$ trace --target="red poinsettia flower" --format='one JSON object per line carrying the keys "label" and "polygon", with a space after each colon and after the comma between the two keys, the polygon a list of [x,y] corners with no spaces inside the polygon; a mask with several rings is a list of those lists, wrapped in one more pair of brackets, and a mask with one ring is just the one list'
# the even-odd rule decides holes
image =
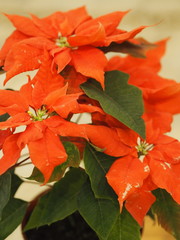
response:
{"label": "red poinsettia flower", "polygon": [[[124,201],[127,200],[127,207],[138,222],[142,224],[145,215],[151,206],[155,199],[152,194],[147,192],[159,187],[167,190],[172,196],[176,202],[180,203],[180,195],[178,191],[180,184],[180,179],[178,173],[180,166],[180,142],[175,139],[163,134],[161,129],[155,128],[151,121],[146,122],[146,140],[140,138],[138,134],[126,127],[110,116],[106,118],[104,114],[104,118],[96,118],[96,124],[102,124],[105,119],[104,126],[86,126],[87,135],[91,142],[98,147],[104,150],[105,153],[113,156],[120,157],[113,163],[106,176],[109,183],[116,193],[120,204],[120,208],[122,208]],[[145,182],[150,176],[151,188],[147,189]],[[146,206],[142,206],[145,196],[149,196],[147,202]],[[102,116],[102,114],[94,114],[92,115]],[[173,188],[175,184],[178,188]],[[139,206],[139,211],[137,211],[137,206]],[[131,203],[136,200],[138,202]]]}
{"label": "red poinsettia flower", "polygon": [[55,166],[59,165],[67,160],[67,155],[58,135],[63,136],[67,136],[87,138],[85,130],[83,126],[65,120],[74,113],[99,111],[102,112],[100,108],[84,104],[79,104],[78,99],[81,93],[73,94],[66,94],[68,84],[64,85],[64,79],[59,75],[47,66],[51,64],[47,60],[46,65],[46,72],[44,69],[40,69],[34,79],[21,87],[20,91],[0,90],[0,96],[1,100],[0,105],[0,114],[8,113],[11,117],[5,121],[0,123],[0,129],[5,129],[16,128],[20,126],[26,126],[24,131],[20,130],[20,132],[12,134],[6,137],[2,147],[4,155],[0,160],[0,174],[4,173],[9,168],[14,165],[19,158],[22,149],[27,145],[29,150],[30,157],[33,163],[44,175],[45,183],[48,181]]}
{"label": "red poinsettia flower", "polygon": [[[155,126],[162,128],[162,124],[164,127],[164,131],[170,131],[170,125],[172,121],[172,114],[180,113],[180,104],[179,106],[180,98],[180,84],[172,80],[166,79],[159,76],[158,73],[161,67],[160,60],[164,53],[167,40],[163,40],[154,44],[158,47],[147,51],[147,57],[143,59],[131,57],[132,56],[120,57],[119,56],[111,58],[106,69],[107,70],[119,70],[125,72],[129,74],[129,84],[135,85],[142,90],[144,103],[146,113],[146,118],[154,120],[151,116],[155,117],[154,122]],[[166,118],[166,122],[161,119]],[[156,113],[156,116],[153,114]]]}
{"label": "red poinsettia flower", "polygon": [[128,211],[134,218],[138,222],[140,226],[143,226],[143,221],[145,216],[149,210],[151,206],[155,201],[156,199],[154,195],[153,195],[151,191],[158,188],[152,181],[153,180],[149,177],[145,179],[142,186],[138,188],[131,194],[130,194],[125,203],[125,206]]}
{"label": "red poinsettia flower", "polygon": [[[180,166],[180,142],[168,136],[162,134],[159,129],[154,129],[152,123],[148,122],[146,125],[147,129],[146,133],[147,133],[146,141],[140,138],[137,134],[133,132],[129,135],[128,132],[120,128],[117,128],[117,133],[121,142],[128,145],[131,149],[131,153],[115,161],[106,175],[108,182],[118,195],[118,198],[121,208],[124,201],[132,198],[137,198],[137,194],[139,194],[137,200],[143,204],[143,200],[139,197],[143,198],[146,193],[141,194],[143,189],[144,188],[140,189],[143,185],[146,178],[150,176],[154,185],[160,188],[166,189],[172,196],[176,202],[180,203],[180,195],[178,191],[180,184],[180,179],[178,173]],[[136,219],[137,221],[142,223],[143,218],[147,212],[151,205],[153,201],[153,197],[149,195],[150,200],[148,209],[146,205],[146,212],[142,206],[138,206],[142,208],[142,211],[139,210],[139,214]],[[173,188],[175,184],[178,188]],[[133,213],[132,206],[131,206],[131,210]],[[135,208],[134,211],[138,211]],[[136,216],[136,213],[133,214]],[[131,194],[135,193],[135,195]]]}
{"label": "red poinsettia flower", "polygon": [[104,86],[104,69],[107,63],[107,60],[103,52],[96,47],[107,46],[112,42],[116,42],[120,43],[124,41],[132,38],[145,27],[140,27],[129,32],[117,29],[120,21],[127,12],[116,12],[93,19],[88,15],[84,7],[82,7],[77,9],[66,12],[57,12],[47,17],[40,19],[33,15],[31,19],[23,16],[11,15],[6,15],[16,28],[15,32],[9,37],[2,48],[0,53],[1,65],[4,65],[4,70],[7,71],[6,81],[15,75],[22,72],[39,68],[44,54],[44,49],[48,50],[53,58],[53,62],[58,66],[58,72],[60,72],[68,65],[74,66],[75,70],[85,76],[94,78]]}
{"label": "red poinsettia flower", "polygon": [[3,145],[6,138],[12,134],[12,131],[9,129],[5,130],[0,130],[0,150],[1,150]]}

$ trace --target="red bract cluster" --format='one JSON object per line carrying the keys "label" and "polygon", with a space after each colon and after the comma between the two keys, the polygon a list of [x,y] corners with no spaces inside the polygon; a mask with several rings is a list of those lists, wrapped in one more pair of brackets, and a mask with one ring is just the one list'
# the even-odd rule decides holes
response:
{"label": "red bract cluster", "polygon": [[[170,131],[173,114],[180,113],[180,84],[172,80],[163,78],[157,74],[161,68],[160,60],[164,53],[167,40],[160,41],[147,48],[145,58],[137,58],[132,55],[132,46],[137,54],[137,49],[143,47],[142,40],[133,38],[146,27],[142,26],[128,32],[118,28],[119,23],[127,12],[116,12],[96,18],[90,17],[85,8],[81,7],[67,12],[56,12],[49,16],[41,19],[33,15],[29,18],[21,16],[5,14],[12,23],[16,29],[6,40],[0,51],[0,62],[3,69],[6,73],[5,83],[14,76],[22,72],[39,69],[32,80],[29,76],[28,83],[22,86],[19,91],[5,90],[0,90],[0,114],[8,114],[7,121],[0,121],[0,146],[3,152],[3,156],[0,160],[0,175],[15,165],[20,157],[22,149],[27,145],[29,152],[29,156],[33,164],[44,175],[44,184],[48,182],[55,168],[67,161],[68,155],[63,145],[63,137],[72,138],[82,154],[85,140],[106,154],[117,158],[105,175],[109,184],[117,194],[121,212],[123,204],[140,225],[142,225],[144,217],[155,200],[152,190],[159,188],[165,189],[173,198],[176,202],[180,203],[180,195],[179,191],[180,183],[179,175],[180,163],[180,142],[164,134]],[[145,122],[146,139],[133,128],[137,121],[132,118],[132,127],[108,112],[102,103],[94,96],[82,90],[81,84],[92,87],[90,79],[96,81],[96,87],[92,86],[98,97],[106,88],[105,73],[109,71],[120,71],[129,75],[128,84],[132,85],[142,92],[141,102],[144,107],[144,113],[138,118]],[[72,121],[73,115],[74,114],[90,113],[92,122],[88,124],[79,124]],[[106,55],[107,51],[124,52],[126,48],[127,55],[120,54],[108,60]],[[130,118],[129,114],[131,102],[131,98],[125,103],[122,96],[123,110],[126,114],[126,103],[128,109],[127,118]],[[25,130],[16,131],[19,126],[25,126]],[[112,110],[115,104],[112,98]],[[111,79],[111,85],[113,90],[113,79]],[[121,78],[118,84],[121,88]]]}

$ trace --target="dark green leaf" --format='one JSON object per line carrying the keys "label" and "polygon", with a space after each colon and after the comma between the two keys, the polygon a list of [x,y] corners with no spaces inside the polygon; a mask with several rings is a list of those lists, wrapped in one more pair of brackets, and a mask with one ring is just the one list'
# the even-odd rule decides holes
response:
{"label": "dark green leaf", "polygon": [[78,168],[72,168],[61,180],[54,185],[51,191],[42,197],[41,197],[32,214],[29,221],[25,227],[25,231],[26,231],[33,228],[37,228],[41,226],[55,222],[63,219],[77,210],[77,197],[82,186],[87,176],[84,171]]}
{"label": "dark green leaf", "polygon": [[128,212],[124,207],[122,212],[119,216],[114,224],[112,229],[109,235],[108,240],[139,240],[141,239],[140,234],[140,227],[138,224]]}
{"label": "dark green leaf", "polygon": [[11,197],[15,197],[14,196],[19,187],[23,182],[12,170],[8,171],[11,173],[11,180],[12,178],[11,183]]}
{"label": "dark green leaf", "polygon": [[161,226],[167,231],[173,235],[176,239],[176,240],[180,240],[180,208],[179,204],[176,203],[170,195],[169,193],[162,189],[156,189],[158,190],[154,190],[153,193],[156,197],[156,202],[153,204],[152,209],[152,210],[157,216],[158,221]]}
{"label": "dark green leaf", "polygon": [[105,112],[109,114],[117,119],[131,129],[135,131],[140,134],[145,139],[145,128],[143,119],[141,117],[143,113],[143,103],[141,90],[134,86],[128,84],[128,74],[118,71],[112,71],[106,73],[105,84],[105,91],[102,90],[102,88],[98,82],[92,79],[82,84],[81,86],[84,91],[89,97],[98,101]]}
{"label": "dark green leaf", "polygon": [[152,209],[149,209],[148,213],[147,211],[147,216],[149,216],[154,222],[155,220],[155,215],[152,211]]}
{"label": "dark green leaf", "polygon": [[8,172],[4,173],[4,174],[0,176],[0,221],[2,217],[2,212],[4,208],[8,202],[10,198],[11,190],[11,174]]}
{"label": "dark green leaf", "polygon": [[152,44],[141,38],[142,39],[137,39],[139,40],[139,44],[135,44],[128,41],[126,41],[122,43],[119,44],[119,43],[112,42],[109,46],[105,47],[100,47],[101,50],[106,53],[109,52],[114,52],[127,53],[132,56],[135,57],[141,58],[145,58],[146,56],[146,51],[148,50],[156,47],[156,45]]}
{"label": "dark green leaf", "polygon": [[90,179],[92,189],[95,195],[95,197],[99,198],[116,199],[117,199],[116,195],[112,189],[107,182],[107,181],[105,176],[109,168],[112,164],[116,158],[112,157],[100,152],[95,151],[88,143],[87,145],[84,152],[84,159],[85,169]]}
{"label": "dark green leaf", "polygon": [[34,180],[40,183],[43,183],[44,182],[44,178],[43,174],[38,170],[40,169],[38,169],[35,167],[34,166],[31,176],[26,179],[30,180]]}
{"label": "dark green leaf", "polygon": [[2,218],[0,222],[0,240],[3,240],[13,232],[20,223],[21,223],[26,211],[27,205],[27,203],[21,200],[12,198],[8,203],[4,209],[3,211]]}
{"label": "dark green leaf", "polygon": [[8,113],[4,113],[6,114],[0,115],[0,122],[3,122],[7,120],[10,116]]}
{"label": "dark green leaf", "polygon": [[[56,167],[55,168],[53,172],[49,181],[50,182],[57,181],[61,179],[64,174],[65,170],[69,167],[78,167],[80,163],[80,156],[78,148],[72,143],[70,142],[63,142],[63,144],[66,150],[67,155],[68,153],[68,157],[67,161],[60,165]],[[31,175],[28,179],[30,180],[34,180],[38,182],[44,182],[44,177],[42,173],[41,173],[35,166]]]}
{"label": "dark green leaf", "polygon": [[112,228],[116,221],[119,214],[119,206],[114,204],[114,202],[108,199],[101,199],[95,198],[89,182],[88,180],[84,185],[79,195],[78,202],[78,209],[80,213],[85,220],[89,225],[96,233],[100,238],[104,240],[108,239],[108,236],[112,229]]}

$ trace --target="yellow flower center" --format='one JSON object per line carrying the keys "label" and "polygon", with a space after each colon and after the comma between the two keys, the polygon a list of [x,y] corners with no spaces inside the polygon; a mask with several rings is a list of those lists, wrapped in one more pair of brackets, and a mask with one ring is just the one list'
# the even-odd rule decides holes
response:
{"label": "yellow flower center", "polygon": [[148,154],[148,152],[152,150],[154,146],[153,144],[150,144],[145,141],[143,141],[139,138],[137,139],[137,143],[138,145],[134,148],[136,148],[138,153],[138,157],[144,156]]}
{"label": "yellow flower center", "polygon": [[35,110],[31,108],[29,112],[28,110],[28,113],[33,121],[42,121],[50,116],[47,114],[48,110],[44,107],[46,106],[42,106],[41,109]]}
{"label": "yellow flower center", "polygon": [[56,45],[60,47],[70,47],[70,44],[68,42],[66,37],[61,37],[63,36],[59,37],[60,38],[56,39]]}

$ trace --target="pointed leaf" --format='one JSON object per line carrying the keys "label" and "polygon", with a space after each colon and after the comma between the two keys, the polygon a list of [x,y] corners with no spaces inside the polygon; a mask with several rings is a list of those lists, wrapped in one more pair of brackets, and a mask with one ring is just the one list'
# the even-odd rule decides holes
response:
{"label": "pointed leaf", "polygon": [[87,145],[84,154],[84,159],[85,169],[90,179],[92,189],[95,195],[95,197],[100,198],[105,198],[110,199],[114,198],[117,199],[116,195],[112,189],[107,182],[106,178],[105,176],[108,170],[116,158],[112,157],[100,152],[95,151],[90,145]]}
{"label": "pointed leaf", "polygon": [[103,91],[100,85],[95,80],[91,80],[81,85],[82,88],[89,97],[93,99],[98,100],[104,111],[114,117],[127,126],[138,133],[145,139],[145,130],[144,123],[141,117],[143,113],[143,104],[141,91],[136,87],[127,83],[128,79],[128,74],[118,71],[112,71],[106,73],[105,86],[105,91]]}
{"label": "pointed leaf", "polygon": [[124,207],[122,212],[119,216],[114,224],[112,229],[107,240],[139,240],[141,239],[140,234],[140,227],[130,214],[128,212]]}
{"label": "pointed leaf", "polygon": [[11,198],[14,197],[15,194],[19,187],[23,182],[13,171],[9,171],[11,172]]}
{"label": "pointed leaf", "polygon": [[25,231],[35,228],[58,221],[63,219],[77,210],[77,197],[82,186],[86,178],[86,175],[84,171],[80,169],[77,169],[73,168],[66,174],[64,178],[63,178],[53,186],[52,190],[41,198],[37,204],[29,220],[29,221],[25,227]]}
{"label": "pointed leaf", "polygon": [[8,172],[4,173],[4,174],[0,176],[0,221],[2,217],[2,212],[4,208],[8,202],[10,197],[11,189],[11,174]]}
{"label": "pointed leaf", "polygon": [[0,115],[0,122],[3,122],[7,120],[10,116],[8,113],[4,113],[6,114]]}
{"label": "pointed leaf", "polygon": [[137,44],[127,41],[123,42],[119,44],[120,43],[112,42],[109,46],[105,47],[100,47],[101,50],[106,53],[109,52],[115,52],[126,53],[134,57],[143,58],[147,57],[146,56],[146,51],[150,49],[154,48],[157,46],[154,44],[152,44],[143,39],[138,39],[141,41]]}
{"label": "pointed leaf", "polygon": [[3,211],[2,218],[0,222],[0,240],[3,240],[16,229],[17,226],[21,223],[26,211],[27,205],[27,203],[21,200],[12,198],[8,203],[4,209]]}
{"label": "pointed leaf", "polygon": [[180,207],[173,199],[170,195],[171,194],[167,193],[164,189],[156,189],[158,190],[154,190],[153,193],[156,197],[156,201],[153,205],[152,208],[153,214],[154,212],[157,216],[159,224],[167,231],[170,233],[178,240],[180,239]]}
{"label": "pointed leaf", "polygon": [[78,209],[80,213],[85,220],[89,225],[96,233],[102,240],[106,240],[113,226],[117,219],[120,210],[118,204],[115,205],[114,202],[108,199],[101,199],[95,198],[94,194],[93,193],[89,182],[87,181],[84,185],[79,195],[78,202]]}
{"label": "pointed leaf", "polygon": [[[60,180],[64,174],[65,170],[69,167],[78,167],[80,163],[80,156],[78,148],[72,143],[70,142],[63,142],[63,144],[65,148],[66,152],[68,155],[68,159],[63,163],[56,167],[55,168],[51,176],[49,181],[47,182],[51,182]],[[35,166],[31,175],[28,179],[30,180],[34,180],[38,182],[44,182],[44,178],[42,173],[41,173]]]}

